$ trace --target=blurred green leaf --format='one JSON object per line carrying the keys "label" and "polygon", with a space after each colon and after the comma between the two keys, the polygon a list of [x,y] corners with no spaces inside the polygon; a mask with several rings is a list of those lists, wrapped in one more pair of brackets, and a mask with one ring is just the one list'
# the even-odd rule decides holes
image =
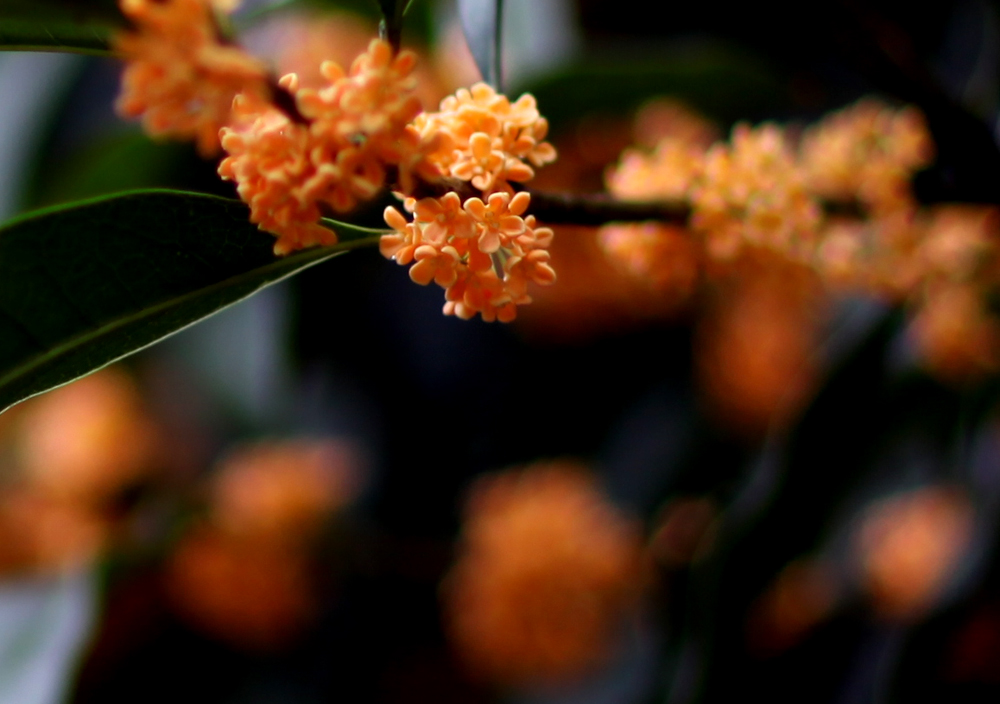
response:
{"label": "blurred green leaf", "polygon": [[376,243],[379,231],[328,221],[341,237],[341,245],[307,250],[281,259],[272,254],[274,238],[249,223],[247,206],[237,201],[207,195],[163,190],[134,192],[47,209],[23,216],[0,228],[0,409],[86,374],[153,343],[292,274],[351,249]]}
{"label": "blurred green leaf", "polygon": [[588,55],[585,60],[522,87],[536,96],[540,109],[555,129],[573,123],[583,115],[596,113],[622,115],[654,97],[668,97],[680,100],[725,124],[744,119],[754,121],[768,117],[787,109],[790,103],[786,84],[772,67],[757,57],[719,43],[708,43],[669,48],[658,56],[646,57],[641,61],[627,60],[617,55]]}
{"label": "blurred green leaf", "polygon": [[501,58],[501,32],[502,0],[458,0],[458,9],[466,41],[484,80],[499,91],[502,85]]}
{"label": "blurred green leaf", "polygon": [[0,50],[15,51],[55,51],[104,55],[109,53],[108,40],[111,32],[124,21],[113,0],[0,0]]}
{"label": "blurred green leaf", "polygon": [[104,136],[73,150],[57,148],[35,167],[36,173],[28,204],[32,208],[41,207],[139,189],[162,188],[199,191],[207,190],[208,184],[195,182],[201,175],[192,176],[191,172],[200,167],[200,171],[210,171],[210,165],[199,157],[190,143],[171,141],[154,141],[137,129]]}

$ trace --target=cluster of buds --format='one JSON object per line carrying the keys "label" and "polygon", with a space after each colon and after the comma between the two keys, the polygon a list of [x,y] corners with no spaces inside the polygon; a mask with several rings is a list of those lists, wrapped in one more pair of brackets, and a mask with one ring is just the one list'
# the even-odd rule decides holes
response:
{"label": "cluster of buds", "polygon": [[[988,292],[996,283],[998,256],[995,240],[1000,224],[997,213],[989,208],[968,206],[920,207],[909,186],[915,172],[931,164],[934,146],[921,114],[913,108],[896,109],[867,99],[834,114],[804,132],[798,142],[776,125],[736,126],[729,142],[707,147],[673,134],[663,137],[650,154],[629,149],[607,177],[608,188],[618,199],[668,201],[690,205],[691,213],[684,235],[693,241],[696,253],[687,256],[706,275],[727,275],[761,259],[760,255],[808,268],[833,291],[858,291],[914,307],[913,336],[927,366],[944,378],[958,380],[1000,368],[1000,328],[985,307]],[[676,262],[665,257],[681,228],[658,223],[651,226],[617,225],[606,227],[601,237],[610,256],[619,258],[626,268],[655,280],[659,289],[670,289],[671,272],[677,270]]]}
{"label": "cluster of buds", "polygon": [[[281,256],[305,247],[335,244],[336,234],[321,224],[325,213],[345,213],[390,187],[399,194],[413,222],[392,207],[386,211],[387,222],[395,230],[384,239],[381,251],[401,264],[416,262],[410,276],[422,285],[434,280],[447,289],[446,313],[468,319],[478,313],[486,320],[513,320],[517,305],[530,302],[527,283],[548,284],[556,278],[546,251],[553,233],[524,214],[531,198],[512,187],[533,178],[535,168],[555,160],[555,149],[544,140],[549,126],[529,94],[513,102],[482,83],[444,99],[438,112],[424,113],[417,95],[416,55],[375,38],[347,71],[331,60],[321,64],[322,85],[302,85],[294,73],[270,83],[261,63],[221,37],[216,16],[223,8],[211,0],[119,0],[134,28],[115,37],[115,47],[128,62],[117,109],[125,116],[141,117],[149,134],[196,139],[203,155],[226,150],[218,172],[223,179],[235,182],[240,198],[250,206],[250,220],[277,237],[275,252]],[[429,191],[441,197],[416,197]]]}

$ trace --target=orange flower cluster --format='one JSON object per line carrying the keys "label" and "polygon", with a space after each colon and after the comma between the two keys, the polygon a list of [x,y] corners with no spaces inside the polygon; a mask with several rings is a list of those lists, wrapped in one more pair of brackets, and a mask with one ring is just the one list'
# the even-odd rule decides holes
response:
{"label": "orange flower cluster", "polygon": [[440,112],[420,114],[414,125],[425,138],[442,137],[439,146],[427,157],[444,173],[472,184],[486,196],[499,191],[513,192],[510,182],[523,183],[535,176],[532,166],[539,167],[556,160],[556,151],[545,139],[549,123],[539,114],[534,96],[525,94],[512,104],[506,96],[497,93],[485,83],[477,83],[469,89],[461,89],[441,102]]}
{"label": "orange flower cluster", "polygon": [[421,113],[413,52],[394,52],[388,43],[375,38],[347,71],[333,61],[322,62],[319,79],[302,86],[294,73],[283,76],[275,90],[286,92],[290,105],[271,96],[260,63],[220,40],[210,0],[120,0],[123,10],[140,29],[117,36],[116,45],[128,62],[118,107],[126,115],[142,115],[150,133],[197,137],[203,153],[211,153],[220,141],[227,154],[218,169],[221,178],[235,182],[241,199],[251,207],[250,221],[276,235],[275,254],[284,255],[302,248],[336,243],[336,233],[320,224],[325,211],[346,212],[391,184],[407,198],[421,182],[441,185],[448,178],[467,183],[482,197],[405,200],[406,209],[417,214],[412,224],[393,208],[386,215],[395,232],[382,243],[382,253],[402,264],[416,263],[410,276],[421,284],[436,281],[447,289],[446,313],[467,319],[479,313],[487,320],[512,321],[518,305],[530,302],[527,283],[549,284],[556,278],[546,250],[553,234],[524,215],[529,196],[517,197],[512,185],[532,179],[535,168],[555,160],[555,149],[544,140],[549,126],[529,94],[513,102],[481,82],[442,100],[439,112]]}
{"label": "orange flower cluster", "polygon": [[553,237],[552,229],[538,226],[532,215],[523,216],[530,202],[530,195],[524,191],[512,197],[506,192],[493,192],[485,203],[478,197],[468,198],[463,205],[457,193],[451,192],[440,198],[406,199],[404,208],[414,215],[411,223],[393,206],[386,209],[385,220],[396,232],[382,237],[380,248],[382,254],[402,265],[412,264],[410,278],[423,286],[433,281],[446,290],[445,314],[468,319],[479,313],[484,320],[508,322],[516,318],[516,306],[529,303],[528,283],[547,285],[555,281],[556,275],[549,263],[548,247]]}
{"label": "orange flower cluster", "polygon": [[294,74],[286,75],[279,85],[293,95],[305,123],[294,122],[284,111],[244,93],[236,98],[236,124],[222,129],[222,143],[229,156],[220,163],[219,172],[224,179],[236,181],[241,198],[251,206],[251,221],[280,237],[274,251],[281,255],[310,245],[335,243],[336,234],[318,224],[324,207],[340,212],[352,209],[358,201],[372,198],[386,183],[386,165],[399,166],[401,183],[412,183],[414,173],[434,177],[438,173],[421,158],[422,150],[432,147],[434,139],[425,145],[409,123],[420,110],[419,99],[413,94],[417,84],[411,75],[416,57],[409,51],[394,56],[388,43],[376,39],[353,63],[348,73],[332,60],[320,67],[327,84],[320,89],[300,87]]}
{"label": "orange flower cluster", "polygon": [[634,526],[603,498],[592,479],[576,464],[554,462],[479,480],[467,506],[462,547],[457,562],[443,585],[448,627],[457,651],[478,674],[503,684],[534,682],[571,677],[599,663],[608,654],[629,604],[635,599],[640,576],[640,537]]}
{"label": "orange flower cluster", "polygon": [[[752,129],[738,124],[729,143],[707,147],[676,135],[665,135],[650,154],[626,150],[618,166],[607,174],[608,189],[621,200],[688,201],[692,211],[687,231],[662,224],[605,226],[601,237],[607,252],[626,268],[657,283],[663,290],[691,288],[691,265],[709,276],[729,275],[766,251],[779,260],[809,267],[834,290],[860,291],[908,304],[916,310],[912,333],[925,364],[942,378],[959,381],[1000,368],[1000,325],[986,309],[987,292],[998,282],[1000,215],[993,209],[971,206],[918,207],[909,187],[913,173],[931,163],[934,147],[921,114],[912,108],[895,109],[867,99],[833,115],[806,131],[796,145],[774,124]],[[823,215],[823,201],[860,211],[858,215]],[[687,236],[693,244],[679,267],[676,239]]]}
{"label": "orange flower cluster", "polygon": [[[249,205],[251,210],[250,221],[279,237],[273,249],[277,255],[283,255],[304,247],[336,243],[336,233],[319,224],[321,213],[318,201],[305,187],[309,179],[315,178],[316,169],[310,158],[310,136],[308,127],[292,122],[285,113],[266,103],[242,94],[234,100],[234,116],[240,126],[223,128],[222,144],[228,155],[219,165],[219,174],[223,179],[235,181],[240,198]],[[286,86],[294,85],[294,77],[286,76],[281,83]]]}
{"label": "orange flower cluster", "polygon": [[626,150],[622,155],[618,167],[607,172],[606,179],[608,190],[620,199],[637,201],[650,200],[685,200],[689,195],[689,190],[695,178],[701,171],[706,147],[683,137],[667,135],[658,142],[651,153],[633,149]]}
{"label": "orange flower cluster", "polygon": [[353,498],[356,487],[355,457],[348,447],[332,442],[293,441],[281,443],[264,443],[242,448],[224,460],[212,479],[208,520],[197,525],[181,541],[167,566],[166,583],[168,595],[179,614],[194,626],[214,636],[252,650],[270,650],[284,646],[304,629],[319,608],[310,572],[309,547],[316,538],[323,521]]}
{"label": "orange flower cluster", "polygon": [[118,112],[125,117],[141,117],[146,131],[152,135],[195,140],[200,154],[210,157],[219,151],[219,129],[229,122],[233,97],[241,92],[260,97],[267,95],[265,66],[238,48],[222,41],[214,14],[216,7],[207,0],[120,0],[120,7],[135,29],[117,34],[112,41],[112,48],[128,62],[122,78],[122,89],[116,105]]}
{"label": "orange flower cluster", "polygon": [[350,447],[335,442],[311,441],[291,441],[282,443],[261,443],[239,449],[223,460],[213,478],[211,500],[214,521],[228,533],[282,542],[297,542],[314,535],[321,521],[332,511],[347,504],[353,499],[357,489],[356,462]]}
{"label": "orange flower cluster", "polygon": [[804,133],[800,149],[801,162],[806,182],[811,192],[824,198],[841,201],[856,200],[875,211],[884,212],[911,205],[910,180],[913,173],[929,165],[933,157],[934,146],[920,113],[913,108],[894,109],[868,98],[832,115]]}
{"label": "orange flower cluster", "polygon": [[425,286],[433,280],[446,290],[445,314],[468,319],[479,313],[484,320],[508,322],[516,318],[516,306],[529,303],[528,282],[546,286],[556,281],[548,250],[554,232],[538,225],[532,215],[523,216],[531,202],[528,192],[516,193],[510,182],[525,182],[534,176],[534,168],[555,160],[555,149],[544,140],[548,128],[547,121],[539,115],[534,98],[526,93],[514,103],[485,84],[479,83],[442,100],[439,113],[423,113],[413,122],[424,144],[432,145],[425,154],[428,164],[460,181],[467,181],[483,194],[462,199],[453,191],[439,198],[404,199],[404,209],[414,215],[411,222],[396,208],[386,208],[385,220],[396,232],[382,238],[381,252],[403,266],[415,262],[409,273],[413,280]]}
{"label": "orange flower cluster", "polygon": [[765,125],[755,129],[739,124],[733,131],[730,145],[717,144],[707,151],[699,177],[692,185],[690,195],[693,211],[690,227],[704,236],[708,253],[717,260],[733,260],[743,246],[762,247],[783,252],[795,259],[810,256],[814,244],[821,211],[815,200],[810,197],[782,131],[776,125]]}
{"label": "orange flower cluster", "polygon": [[119,516],[121,493],[143,480],[158,461],[159,433],[144,408],[136,386],[128,376],[118,370],[105,370],[39,397],[5,413],[9,419],[0,436],[0,452],[9,453],[12,472],[0,487],[0,571],[54,572],[86,565],[101,552]]}

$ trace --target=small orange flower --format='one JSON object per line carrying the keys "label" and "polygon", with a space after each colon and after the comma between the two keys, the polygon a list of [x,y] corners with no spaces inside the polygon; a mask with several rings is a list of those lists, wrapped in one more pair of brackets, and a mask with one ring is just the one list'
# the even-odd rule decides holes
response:
{"label": "small orange flower", "polygon": [[415,262],[409,272],[410,278],[415,282],[422,285],[426,285],[433,281],[443,288],[450,286],[457,280],[458,274],[457,266],[460,258],[458,251],[453,247],[446,245],[438,249],[430,245],[422,245],[415,250],[414,255]]}
{"label": "small orange flower", "polygon": [[629,149],[622,155],[619,165],[606,173],[607,189],[620,200],[677,200],[685,198],[695,178],[701,171],[705,151],[703,147],[676,138],[668,137],[660,141],[653,152],[649,154]]}
{"label": "small orange flower", "polygon": [[910,333],[925,366],[943,380],[958,384],[982,378],[1000,368],[1000,323],[987,309],[983,294],[974,288],[966,285],[944,284],[930,287],[911,324]]}
{"label": "small orange flower", "polygon": [[394,233],[383,235],[380,239],[380,253],[386,258],[395,260],[399,264],[404,266],[411,263],[416,249],[421,245],[423,237],[421,228],[415,223],[411,223],[397,210],[390,206],[385,209],[384,218],[387,224],[394,229]]}
{"label": "small orange flower", "polygon": [[317,197],[339,211],[351,210],[359,200],[369,199],[385,185],[386,164],[405,165],[408,172],[421,167],[413,160],[421,161],[421,150],[433,148],[434,144],[422,142],[416,131],[408,128],[408,123],[421,111],[420,101],[416,94],[416,80],[413,74],[417,56],[406,50],[395,55],[387,42],[375,38],[369,45],[368,50],[356,58],[347,74],[335,62],[325,62],[321,70],[328,83],[321,89],[303,88],[295,93],[300,112],[311,121],[310,130],[314,139],[311,157],[317,166],[317,177],[311,187]]}
{"label": "small orange flower", "polygon": [[478,247],[483,253],[491,254],[497,251],[503,246],[510,246],[511,239],[525,231],[524,221],[521,217],[530,202],[530,195],[524,191],[512,198],[506,193],[493,193],[488,200],[488,204],[475,197],[468,199],[463,206],[475,222],[478,232]]}
{"label": "small orange flower", "polygon": [[165,577],[166,592],[172,606],[181,617],[197,629],[247,650],[261,652],[273,651],[286,646],[306,628],[320,608],[305,556],[284,546],[236,537],[202,525],[184,537],[167,563]]}
{"label": "small orange flower", "polygon": [[100,512],[77,501],[70,501],[30,486],[6,488],[0,495],[0,573],[56,574],[73,571],[89,566],[99,555],[108,539],[111,523]]}
{"label": "small orange flower", "polygon": [[812,629],[829,616],[836,606],[841,594],[834,565],[820,558],[801,558],[787,565],[778,575],[752,607],[748,622],[748,637],[752,646],[763,654],[775,654],[793,645]]}
{"label": "small orange flower", "polygon": [[820,318],[815,278],[809,268],[779,262],[762,261],[760,271],[747,270],[747,264],[742,262],[746,276],[722,289],[720,304],[701,321],[697,342],[697,368],[703,389],[714,415],[734,429],[752,437],[789,422],[807,399],[814,386],[818,368],[816,354]]}
{"label": "small orange flower", "polygon": [[475,220],[463,209],[461,200],[457,193],[450,192],[439,198],[424,198],[415,203],[415,221],[424,225],[422,233],[426,241],[437,243],[446,241],[450,238],[467,239],[476,234]]}
{"label": "small orange flower", "polygon": [[632,224],[613,224],[602,227],[599,232],[599,241],[605,252],[633,275],[644,279],[671,301],[675,307],[686,303],[694,292],[701,278],[701,255],[692,233],[677,226],[652,222]]}
{"label": "small orange flower", "polygon": [[471,181],[473,186],[482,191],[489,192],[492,188],[496,179],[502,175],[506,161],[504,153],[498,149],[494,149],[493,141],[486,133],[476,132],[469,140],[469,148],[467,152],[459,154],[450,169],[451,175],[466,181]]}

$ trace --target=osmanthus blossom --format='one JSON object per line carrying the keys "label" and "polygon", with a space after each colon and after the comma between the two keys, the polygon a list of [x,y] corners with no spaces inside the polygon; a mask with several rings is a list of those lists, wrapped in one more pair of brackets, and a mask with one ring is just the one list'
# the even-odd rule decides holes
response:
{"label": "osmanthus blossom", "polygon": [[286,76],[279,82],[294,98],[305,123],[296,121],[276,107],[253,101],[252,95],[239,95],[237,102],[238,118],[245,120],[222,130],[224,148],[229,154],[218,169],[222,178],[235,181],[241,198],[251,206],[251,220],[279,237],[274,251],[282,255],[303,247],[337,242],[335,234],[318,223],[324,207],[343,213],[355,207],[359,200],[370,199],[385,186],[387,165],[406,162],[408,170],[414,169],[409,151],[419,152],[421,144],[413,131],[407,140],[408,121],[420,110],[419,100],[412,94],[416,86],[410,75],[416,56],[404,51],[394,56],[387,42],[375,39],[346,74],[337,63],[326,61],[321,68],[328,85],[320,89],[301,88],[294,73]]}
{"label": "osmanthus blossom", "polygon": [[265,65],[239,48],[221,41],[214,13],[225,8],[202,0],[120,0],[120,8],[135,29],[114,35],[111,48],[126,60],[121,92],[116,103],[118,113],[127,117],[141,117],[145,131],[150,135],[195,140],[199,152],[204,156],[214,156],[219,150],[219,129],[228,123],[234,96],[241,92],[262,98],[267,95]]}
{"label": "osmanthus blossom", "polygon": [[547,286],[555,281],[555,272],[550,266],[548,248],[553,235],[551,228],[538,227],[533,216],[522,217],[530,204],[530,195],[523,191],[512,198],[505,192],[491,194],[486,203],[478,197],[469,197],[459,211],[457,194],[451,192],[440,198],[407,199],[403,208],[414,214],[411,222],[393,206],[386,209],[385,220],[396,232],[382,238],[381,254],[403,265],[416,261],[410,270],[411,279],[423,286],[433,281],[446,290],[444,313],[466,319],[479,313],[484,320],[508,322],[516,317],[516,306],[531,302],[527,287],[529,282]]}
{"label": "osmanthus blossom", "polygon": [[10,417],[14,420],[0,429],[0,450],[5,458],[4,475],[0,480],[0,575],[53,575],[89,567],[118,536],[123,517],[121,498],[151,478],[163,459],[162,430],[151,415],[134,380],[118,368],[106,369],[26,402]]}
{"label": "osmanthus blossom", "polygon": [[957,566],[971,548],[975,522],[974,504],[965,491],[955,486],[932,484],[886,497],[868,506],[858,518],[852,543],[853,551],[859,568],[861,583],[877,613],[887,620],[908,622],[926,613],[942,595],[953,578]]}
{"label": "osmanthus blossom", "polygon": [[534,177],[534,169],[556,160],[555,148],[544,140],[548,130],[548,122],[539,114],[534,96],[525,93],[514,103],[485,83],[478,83],[467,89],[462,89],[442,100],[439,112],[421,114],[413,123],[422,134],[444,133],[451,144],[451,149],[440,149],[428,155],[429,160],[451,176],[469,182],[486,195],[496,191],[514,192],[509,182],[523,183]]}
{"label": "osmanthus blossom", "polygon": [[[415,75],[416,55],[375,38],[346,70],[333,60],[320,65],[321,83],[302,86],[294,73],[272,83],[261,63],[221,37],[214,13],[226,9],[210,0],[120,0],[123,11],[138,29],[117,36],[114,43],[127,62],[118,109],[125,115],[141,116],[150,133],[196,138],[203,153],[212,154],[220,144],[227,154],[218,169],[221,178],[235,182],[239,196],[250,208],[250,220],[277,237],[274,252],[282,256],[302,248],[336,243],[336,233],[320,224],[324,213],[345,213],[389,187],[397,189],[415,219],[412,225],[394,208],[385,214],[394,232],[383,239],[380,250],[401,264],[412,264],[411,277],[421,285],[434,281],[447,289],[446,312],[467,318],[479,313],[486,319],[513,320],[516,306],[529,302],[528,282],[550,284],[555,278],[546,250],[553,234],[525,215],[531,197],[510,185],[530,180],[535,168],[555,160],[555,149],[544,140],[548,127],[532,96],[524,95],[514,102],[481,82],[442,100],[439,112],[423,114]],[[444,195],[417,199],[411,196],[429,190]],[[462,193],[447,192],[458,181]]]}
{"label": "osmanthus blossom", "polygon": [[914,312],[911,334],[923,364],[942,379],[960,384],[1000,369],[1000,322],[989,310],[988,299],[1000,276],[1000,255],[995,244],[1000,233],[1000,211],[992,207],[947,205],[920,206],[911,190],[913,174],[931,163],[935,148],[924,117],[913,107],[896,108],[869,98],[832,114],[806,130],[797,142],[777,125],[737,125],[729,141],[709,146],[666,131],[648,152],[628,149],[606,176],[608,188],[619,200],[687,203],[692,211],[685,228],[662,223],[604,225],[600,239],[610,258],[662,289],[671,291],[670,281],[691,282],[690,267],[677,268],[677,238],[687,238],[693,249],[693,262],[705,279],[716,279],[764,255],[772,260],[812,268],[826,287],[838,293],[860,292],[911,307]]}
{"label": "osmanthus blossom", "polygon": [[446,289],[444,313],[467,319],[479,314],[484,320],[508,322],[515,318],[517,306],[531,303],[528,284],[549,285],[556,279],[548,251],[553,235],[551,228],[539,227],[533,216],[526,215],[532,197],[526,192],[515,193],[510,183],[528,181],[535,173],[524,159],[538,166],[555,159],[555,150],[543,140],[548,124],[538,113],[534,98],[527,94],[513,103],[482,83],[443,99],[439,113],[422,113],[413,123],[425,138],[435,133],[453,149],[431,148],[425,152],[426,162],[460,180],[467,181],[483,195],[463,198],[453,191],[439,197],[404,199],[404,210],[412,215],[412,222],[395,208],[386,208],[385,221],[395,232],[382,238],[381,254],[404,266],[416,260],[409,274],[415,282],[426,285],[432,281]]}
{"label": "osmanthus blossom", "polygon": [[221,461],[209,484],[207,515],[183,535],[165,565],[164,586],[171,608],[192,627],[246,650],[265,652],[283,648],[296,639],[318,614],[321,608],[312,558],[324,524],[355,498],[362,477],[355,448],[338,440],[301,440],[256,443],[238,448]]}
{"label": "osmanthus blossom", "polygon": [[[228,155],[220,164],[218,171],[222,179],[235,181],[240,198],[251,207],[250,220],[262,229],[276,234],[278,238],[274,248],[276,254],[286,254],[304,247],[336,243],[336,236],[333,231],[320,225],[319,201],[310,185],[320,178],[317,166],[311,158],[312,138],[307,127],[291,121],[285,112],[242,93],[235,101],[235,123],[222,130],[222,144]],[[283,85],[294,86],[294,76],[289,76],[282,80]]]}
{"label": "osmanthus blossom", "polygon": [[912,174],[930,164],[934,155],[934,145],[922,115],[914,108],[894,109],[873,99],[867,99],[831,115],[804,133],[800,148],[802,168],[809,187],[814,193],[837,200],[855,199],[877,212],[914,204],[909,184]]}
{"label": "osmanthus blossom", "polygon": [[705,238],[707,251],[710,257],[723,260],[735,258],[745,246],[763,247],[785,253],[793,259],[807,258],[812,254],[822,213],[818,203],[809,193],[782,130],[775,125],[770,124],[755,128],[740,124],[734,128],[730,144],[717,144],[707,151],[700,174],[690,189],[692,209],[691,228]]}

